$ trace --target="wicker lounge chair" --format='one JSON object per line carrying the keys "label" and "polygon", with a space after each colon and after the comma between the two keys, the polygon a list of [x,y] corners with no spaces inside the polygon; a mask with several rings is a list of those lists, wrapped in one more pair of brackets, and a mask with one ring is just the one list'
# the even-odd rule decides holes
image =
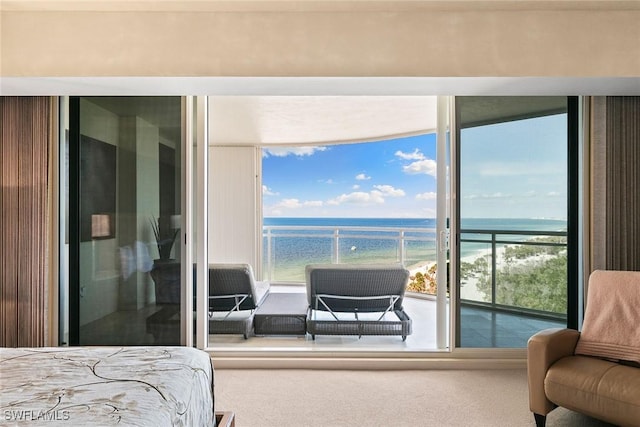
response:
{"label": "wicker lounge chair", "polygon": [[411,320],[403,309],[402,304],[409,275],[409,271],[400,265],[367,265],[317,264],[306,266],[306,282],[309,307],[307,318],[307,330],[314,340],[316,335],[400,335],[404,341],[411,332]]}
{"label": "wicker lounge chair", "polygon": [[252,330],[254,311],[264,300],[269,292],[270,286],[268,282],[256,282],[250,264],[209,264],[209,334],[242,334],[246,340]]}

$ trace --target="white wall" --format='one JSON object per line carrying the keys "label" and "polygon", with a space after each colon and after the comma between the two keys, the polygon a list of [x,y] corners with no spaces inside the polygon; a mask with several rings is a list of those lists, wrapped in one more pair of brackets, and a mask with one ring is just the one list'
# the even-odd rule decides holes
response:
{"label": "white wall", "polygon": [[209,263],[219,262],[233,263],[238,262],[251,264],[258,275],[261,269],[258,252],[261,226],[261,214],[258,197],[258,166],[260,150],[254,147],[224,147],[217,146],[209,148],[209,230],[208,243]]}

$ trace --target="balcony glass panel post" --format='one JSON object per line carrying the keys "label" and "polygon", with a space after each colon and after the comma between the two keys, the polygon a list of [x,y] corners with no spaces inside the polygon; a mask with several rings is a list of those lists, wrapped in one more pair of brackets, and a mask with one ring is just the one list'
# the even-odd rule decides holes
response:
{"label": "balcony glass panel post", "polygon": [[496,249],[496,233],[491,233],[491,250],[492,254],[491,257],[492,261],[491,280],[491,304],[494,308],[496,304],[496,274],[497,270]]}
{"label": "balcony glass panel post", "polygon": [[267,269],[266,267],[267,275],[267,280],[270,281],[272,280],[273,270],[273,266],[274,262],[273,260],[272,241],[272,237],[271,230],[269,227],[267,230]]}
{"label": "balcony glass panel post", "polygon": [[333,263],[337,264],[340,260],[339,253],[339,229],[335,229],[334,231],[334,235],[333,252],[332,251],[333,257]]}

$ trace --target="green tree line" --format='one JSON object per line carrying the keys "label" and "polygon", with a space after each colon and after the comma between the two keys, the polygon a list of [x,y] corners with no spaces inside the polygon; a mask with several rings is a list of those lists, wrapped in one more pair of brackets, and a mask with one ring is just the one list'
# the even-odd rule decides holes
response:
{"label": "green tree line", "polygon": [[[564,237],[550,236],[533,239],[524,244],[506,246],[503,259],[496,267],[496,302],[500,304],[564,314],[566,310],[567,295],[566,290],[567,263],[566,250],[566,241]],[[462,262],[460,268],[461,284],[474,279],[486,302],[491,300],[491,255],[478,256],[472,263]],[[407,291],[436,294],[437,265],[433,264],[423,272],[419,272],[411,276]]]}

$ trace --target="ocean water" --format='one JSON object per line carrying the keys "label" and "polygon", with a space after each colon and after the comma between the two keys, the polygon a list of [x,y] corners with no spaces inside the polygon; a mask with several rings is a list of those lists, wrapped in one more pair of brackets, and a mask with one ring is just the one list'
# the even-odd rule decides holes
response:
{"label": "ocean water", "polygon": [[[270,217],[263,220],[265,231],[263,239],[264,256],[263,261],[263,269],[266,278],[272,281],[304,281],[304,268],[308,263],[331,263],[337,247],[338,262],[345,263],[397,262],[403,257],[405,266],[410,267],[436,261],[435,230],[435,219],[397,218],[292,218]],[[461,229],[525,231],[566,231],[566,221],[546,219],[474,219],[461,220]],[[461,248],[461,257],[485,250],[488,244],[479,243],[464,243]],[[509,236],[515,240],[525,240],[533,236]],[[476,235],[466,234],[465,237],[478,237],[486,239],[487,235]],[[400,253],[399,244],[403,240],[403,254]]]}

